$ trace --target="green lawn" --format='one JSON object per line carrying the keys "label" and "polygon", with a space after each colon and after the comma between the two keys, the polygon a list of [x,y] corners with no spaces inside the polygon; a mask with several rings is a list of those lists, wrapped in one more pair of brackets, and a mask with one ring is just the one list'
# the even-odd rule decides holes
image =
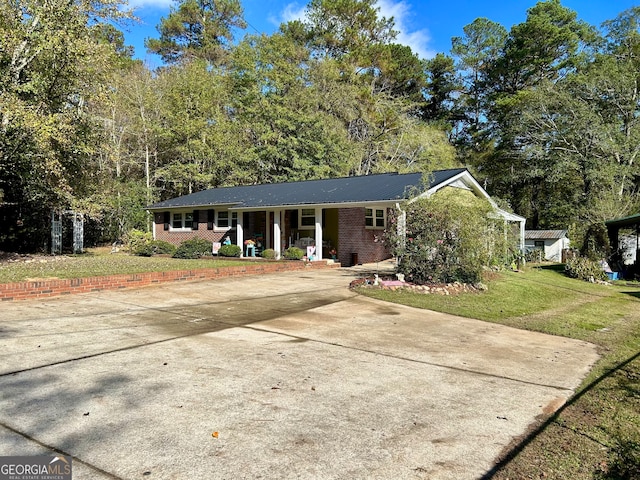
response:
{"label": "green lawn", "polygon": [[361,287],[360,293],[384,300],[498,323],[588,341],[597,345],[602,356],[570,402],[554,416],[533,426],[528,435],[520,439],[496,471],[486,477],[498,479],[640,479],[640,286],[619,282],[612,286],[598,285],[567,278],[559,266],[527,268],[524,272],[504,272],[490,282],[488,292],[447,296],[417,294],[405,291],[389,291]]}
{"label": "green lawn", "polygon": [[163,257],[142,257],[129,255],[124,253],[106,254],[99,250],[89,250],[88,253],[77,255],[53,257],[38,257],[28,262],[22,262],[0,263],[0,283],[18,282],[30,279],[57,278],[64,279],[115,274],[138,273],[157,271],[188,270],[203,268],[213,268],[243,264],[244,261],[219,259],[210,257],[197,260],[188,260]]}

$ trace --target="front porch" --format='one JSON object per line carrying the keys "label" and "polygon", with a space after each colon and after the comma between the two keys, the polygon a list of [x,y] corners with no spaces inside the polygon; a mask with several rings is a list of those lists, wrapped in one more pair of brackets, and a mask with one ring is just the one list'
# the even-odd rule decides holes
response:
{"label": "front porch", "polygon": [[[341,208],[333,208],[313,207],[266,210],[238,211],[238,220],[234,242],[241,248],[244,256],[259,255],[264,249],[273,249],[277,259],[281,257],[286,249],[292,246],[300,248],[307,254],[307,247],[316,247],[312,260],[335,259],[345,266],[379,261],[392,257],[383,243],[383,228],[367,226],[367,209],[363,207]],[[253,240],[256,246],[254,251],[248,251],[245,240]]]}
{"label": "front porch", "polygon": [[[235,243],[242,248],[243,256],[253,253],[258,255],[266,249],[273,249],[278,259],[286,249],[293,246],[301,249],[307,254],[307,247],[316,247],[313,260],[332,259],[332,251],[337,251],[338,241],[338,209],[334,208],[327,209],[319,208],[301,208],[238,212]],[[248,251],[245,241],[253,240],[255,244],[255,252]]]}

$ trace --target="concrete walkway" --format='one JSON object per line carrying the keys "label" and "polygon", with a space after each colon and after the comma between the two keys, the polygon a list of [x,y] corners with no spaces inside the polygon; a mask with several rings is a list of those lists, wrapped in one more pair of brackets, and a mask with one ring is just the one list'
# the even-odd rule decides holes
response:
{"label": "concrete walkway", "polygon": [[4,455],[30,455],[57,452],[74,456],[74,479],[101,479],[370,478],[474,479],[487,471],[500,451],[538,416],[557,408],[576,388],[597,357],[594,345],[381,302],[357,296],[346,288],[355,274],[347,268],[175,284],[3,304],[0,325],[0,452]]}

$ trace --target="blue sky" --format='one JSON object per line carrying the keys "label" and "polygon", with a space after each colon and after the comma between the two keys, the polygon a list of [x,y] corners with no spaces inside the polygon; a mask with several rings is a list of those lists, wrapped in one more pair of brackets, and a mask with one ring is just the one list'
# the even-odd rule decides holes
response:
{"label": "blue sky", "polygon": [[[462,28],[478,17],[485,17],[502,24],[508,29],[513,25],[525,21],[527,9],[536,4],[535,0],[377,0],[383,16],[394,16],[397,30],[401,31],[396,41],[409,46],[423,58],[429,58],[439,52],[448,53],[451,47],[451,37],[462,35]],[[302,17],[307,2],[291,0],[242,0],[245,19],[250,25],[245,32],[239,32],[238,39],[246,33],[273,33],[282,21]],[[146,60],[153,67],[159,64],[158,57],[147,55],[144,45],[144,39],[158,36],[156,28],[162,16],[167,16],[173,4],[172,0],[129,0],[141,22],[126,28],[125,35],[127,44],[134,46],[136,57]],[[621,12],[636,5],[640,5],[639,0],[562,0],[563,5],[577,12],[579,18],[591,24],[599,26],[603,21],[614,18]]]}

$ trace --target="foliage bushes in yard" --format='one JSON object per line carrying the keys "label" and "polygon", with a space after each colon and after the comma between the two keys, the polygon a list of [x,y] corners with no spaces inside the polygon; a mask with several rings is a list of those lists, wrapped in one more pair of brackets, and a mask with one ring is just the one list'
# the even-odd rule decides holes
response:
{"label": "foliage bushes in yard", "polygon": [[608,278],[606,274],[603,270],[599,262],[591,260],[585,257],[575,257],[568,260],[565,266],[565,273],[570,277],[580,279],[585,281],[598,280],[607,280]]}
{"label": "foliage bushes in yard", "polygon": [[404,273],[407,280],[416,284],[463,282],[475,283],[480,281],[484,267],[508,262],[516,243],[514,238],[505,238],[504,220],[492,218],[493,208],[487,201],[479,199],[469,192],[467,196],[462,191],[445,190],[430,197],[406,204],[401,209],[406,212],[406,236],[398,236],[396,225],[400,217],[390,218],[390,229],[387,233],[386,240],[393,252],[399,259],[399,272]]}
{"label": "foliage bushes in yard", "polygon": [[171,243],[161,240],[152,240],[150,242],[138,245],[132,252],[134,255],[143,256],[149,257],[155,255],[164,254],[173,255],[176,251],[177,247]]}
{"label": "foliage bushes in yard", "polygon": [[304,251],[302,249],[295,247],[289,247],[289,248],[285,250],[283,255],[285,259],[290,260],[300,260],[302,259],[304,255]]}
{"label": "foliage bushes in yard", "polygon": [[133,229],[129,231],[125,237],[125,243],[129,252],[135,255],[148,257],[159,254],[165,254],[172,255],[176,252],[176,247],[168,242],[161,240],[154,240],[150,232],[143,232],[139,230]]}
{"label": "foliage bushes in yard", "polygon": [[266,249],[262,252],[261,256],[266,259],[275,259],[275,251],[272,249]]}
{"label": "foliage bushes in yard", "polygon": [[174,258],[191,259],[196,259],[206,255],[210,255],[212,251],[212,242],[203,239],[197,238],[186,240],[179,245],[173,256]]}
{"label": "foliage bushes in yard", "polygon": [[[151,232],[145,232],[135,229],[131,229],[133,230],[128,231],[124,237],[124,243],[129,252],[133,253],[137,255],[142,255],[139,253],[135,253],[139,250],[141,250],[153,240],[153,236]],[[148,256],[147,254],[142,256]]]}
{"label": "foliage bushes in yard", "polygon": [[222,245],[218,251],[218,255],[220,256],[229,257],[240,257],[242,250],[240,246],[236,245]]}

